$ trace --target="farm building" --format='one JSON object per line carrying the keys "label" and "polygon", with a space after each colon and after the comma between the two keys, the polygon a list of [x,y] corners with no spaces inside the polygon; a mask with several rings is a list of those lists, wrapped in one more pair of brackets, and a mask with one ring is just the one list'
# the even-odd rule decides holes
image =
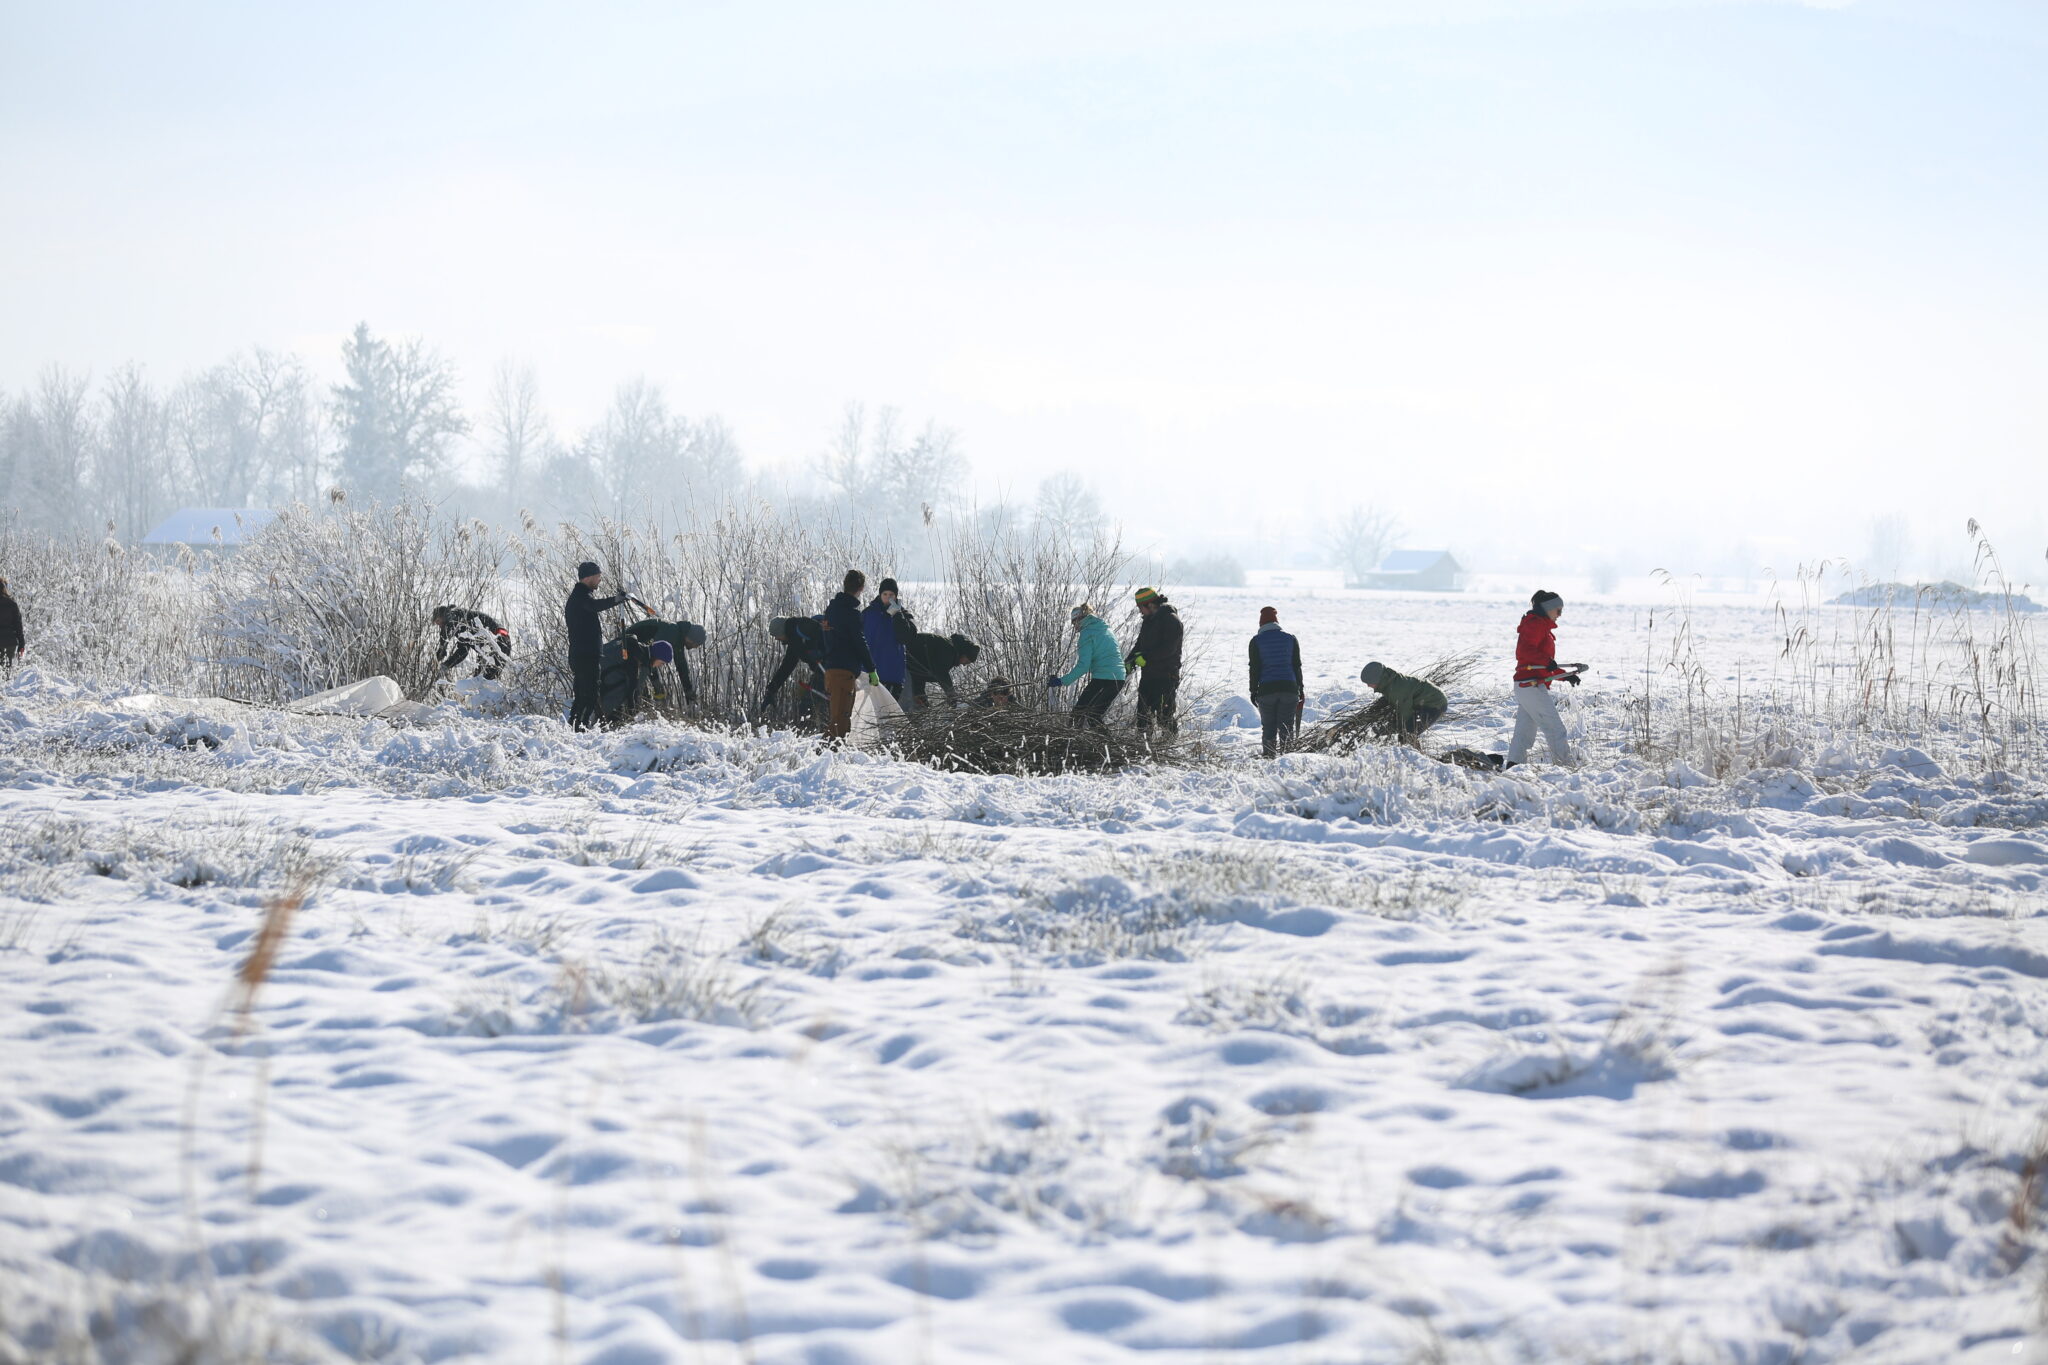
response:
{"label": "farm building", "polygon": [[1463,570],[1451,553],[1443,550],[1397,550],[1388,554],[1376,570],[1366,576],[1365,586],[1370,588],[1444,592],[1461,591]]}

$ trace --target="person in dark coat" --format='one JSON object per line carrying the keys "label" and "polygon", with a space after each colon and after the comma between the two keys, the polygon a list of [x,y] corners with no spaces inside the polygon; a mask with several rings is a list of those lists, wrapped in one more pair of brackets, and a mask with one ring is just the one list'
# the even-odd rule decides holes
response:
{"label": "person in dark coat", "polygon": [[901,599],[896,579],[885,577],[878,584],[876,597],[862,612],[863,628],[875,672],[881,683],[904,708],[908,709],[908,676],[906,646],[918,634],[915,622]]}
{"label": "person in dark coat", "polygon": [[1291,742],[1297,730],[1306,691],[1298,641],[1279,627],[1276,609],[1270,606],[1261,609],[1259,631],[1251,638],[1248,651],[1250,692],[1261,718],[1263,752],[1266,758],[1276,757],[1280,749]]}
{"label": "person in dark coat", "polygon": [[784,653],[780,665],[769,681],[755,713],[757,722],[774,710],[778,693],[786,681],[800,668],[806,671],[800,681],[799,715],[825,706],[826,684],[823,668],[825,637],[822,615],[807,617],[772,618],[768,625],[769,634],[784,645]]}
{"label": "person in dark coat", "polygon": [[440,671],[445,676],[452,676],[455,669],[474,653],[477,657],[477,674],[487,680],[496,681],[512,651],[509,633],[497,620],[486,613],[450,604],[436,607],[431,618],[439,633],[438,657]]}
{"label": "person in dark coat", "polygon": [[914,634],[905,647],[909,681],[909,693],[915,708],[922,709],[926,704],[926,688],[932,685],[938,686],[949,703],[958,703],[958,697],[951,675],[954,668],[972,664],[979,657],[979,647],[959,632],[948,636],[920,632]]}
{"label": "person in dark coat", "polygon": [[1126,668],[1141,670],[1134,717],[1141,732],[1148,734],[1157,726],[1169,737],[1178,736],[1177,691],[1182,664],[1183,626],[1176,610],[1165,596],[1147,586],[1136,591],[1135,600],[1142,619],[1137,637],[1126,658]]}
{"label": "person in dark coat", "polygon": [[568,656],[573,682],[573,694],[569,720],[573,729],[588,730],[599,718],[603,639],[602,612],[633,599],[629,589],[601,599],[594,594],[603,574],[598,563],[586,561],[578,565],[578,580],[565,601],[565,617],[568,640]]}
{"label": "person in dark coat", "polygon": [[0,668],[12,668],[25,651],[26,644],[23,614],[5,579],[0,579]]}
{"label": "person in dark coat", "polygon": [[[693,704],[697,701],[697,692],[687,658],[688,651],[701,648],[707,639],[705,627],[685,621],[671,621],[651,616],[627,626],[621,634],[638,640],[649,647],[651,663],[668,664],[675,670],[678,687],[686,702]],[[667,644],[666,658],[657,646]]]}
{"label": "person in dark coat", "polygon": [[879,683],[863,625],[859,596],[867,581],[860,570],[849,569],[844,576],[842,591],[833,597],[821,617],[826,636],[823,662],[830,710],[826,730],[827,739],[840,740],[849,733],[857,679],[865,676],[870,683]]}

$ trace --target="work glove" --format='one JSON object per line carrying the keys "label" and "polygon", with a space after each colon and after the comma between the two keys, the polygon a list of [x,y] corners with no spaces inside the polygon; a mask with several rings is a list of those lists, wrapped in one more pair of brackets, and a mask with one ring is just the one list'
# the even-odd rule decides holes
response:
{"label": "work glove", "polygon": [[1057,690],[1065,685],[1061,677],[1057,675],[1049,675],[1046,681],[1046,685],[1048,689]]}
{"label": "work glove", "polygon": [[1146,661],[1142,655],[1134,655],[1129,666],[1139,668],[1144,668]]}
{"label": "work glove", "polygon": [[1575,673],[1563,675],[1563,680],[1571,686],[1575,688],[1579,686],[1581,682],[1580,676]]}
{"label": "work glove", "polygon": [[867,675],[867,681],[870,686],[879,686],[880,682],[879,677],[877,672],[871,671]]}
{"label": "work glove", "polygon": [[888,603],[885,609],[888,615],[893,616],[897,615],[903,611],[903,605],[899,602]]}

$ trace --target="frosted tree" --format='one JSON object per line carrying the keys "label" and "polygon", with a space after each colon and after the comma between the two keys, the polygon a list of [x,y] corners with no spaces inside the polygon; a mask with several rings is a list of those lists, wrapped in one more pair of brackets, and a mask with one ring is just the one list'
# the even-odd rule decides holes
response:
{"label": "frosted tree", "polygon": [[1107,530],[1108,520],[1096,491],[1076,473],[1070,470],[1055,473],[1040,482],[1034,501],[1034,522],[1040,526],[1054,531],[1076,544],[1094,541]]}
{"label": "frosted tree", "polygon": [[1401,529],[1396,516],[1377,507],[1355,504],[1327,530],[1325,538],[1327,551],[1344,573],[1348,584],[1354,586],[1362,585],[1381,563]]}
{"label": "frosted tree", "polygon": [[53,365],[44,371],[33,391],[18,402],[7,426],[10,499],[30,523],[54,530],[73,529],[93,521],[87,496],[96,436],[92,419],[89,377]]}
{"label": "frosted tree", "polygon": [[394,346],[375,336],[360,322],[343,349],[345,381],[333,387],[331,411],[340,445],[336,455],[340,480],[359,494],[386,499],[396,498],[403,487],[427,482],[445,472],[449,443],[470,429],[454,398],[455,375],[452,365],[415,338]]}
{"label": "frosted tree", "polygon": [[540,403],[537,380],[532,365],[502,360],[493,374],[484,422],[489,457],[498,489],[508,509],[520,508],[553,454],[554,439],[550,422]]}
{"label": "frosted tree", "polygon": [[685,455],[690,435],[688,424],[671,413],[661,386],[637,377],[618,386],[612,404],[598,425],[586,432],[578,448],[595,481],[598,508],[621,520],[647,512],[650,503],[666,506],[684,494],[689,465]]}
{"label": "frosted tree", "polygon": [[139,366],[131,364],[115,371],[102,386],[93,479],[101,508],[123,536],[131,540],[147,533],[172,507],[171,405],[147,383]]}

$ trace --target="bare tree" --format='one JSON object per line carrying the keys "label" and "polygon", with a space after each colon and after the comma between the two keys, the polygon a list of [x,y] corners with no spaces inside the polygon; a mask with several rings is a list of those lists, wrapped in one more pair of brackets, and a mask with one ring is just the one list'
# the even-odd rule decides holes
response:
{"label": "bare tree", "polygon": [[1330,554],[1344,572],[1349,586],[1361,586],[1379,565],[1401,530],[1400,523],[1394,515],[1375,506],[1355,504],[1326,531],[1326,546]]}
{"label": "bare tree", "polygon": [[133,539],[146,533],[168,509],[171,477],[170,406],[147,382],[139,366],[129,364],[114,372],[101,387],[99,437],[95,451],[94,483],[103,509],[125,538]]}
{"label": "bare tree", "polygon": [[688,423],[670,412],[662,387],[641,376],[622,383],[600,423],[586,432],[578,446],[585,462],[595,476],[603,500],[598,509],[621,521],[641,512],[649,502],[664,503],[683,493],[687,474],[685,451],[690,437]]}
{"label": "bare tree", "polygon": [[89,397],[90,377],[52,365],[43,372],[34,391],[18,408],[13,440],[17,443],[13,492],[17,503],[28,515],[30,521],[53,530],[85,525],[87,479],[91,471],[94,436]]}
{"label": "bare tree", "polygon": [[1076,543],[1083,543],[1096,539],[1106,531],[1108,523],[1099,496],[1092,487],[1073,471],[1061,471],[1042,480],[1038,487],[1034,504],[1034,520]]}
{"label": "bare tree", "polygon": [[865,405],[855,400],[846,404],[828,450],[813,461],[812,471],[817,480],[844,499],[851,500],[857,497],[865,484],[867,471],[867,418]]}
{"label": "bare tree", "polygon": [[518,508],[549,455],[554,439],[548,417],[541,407],[534,367],[508,359],[501,360],[493,374],[484,424],[498,485],[508,508]]}

